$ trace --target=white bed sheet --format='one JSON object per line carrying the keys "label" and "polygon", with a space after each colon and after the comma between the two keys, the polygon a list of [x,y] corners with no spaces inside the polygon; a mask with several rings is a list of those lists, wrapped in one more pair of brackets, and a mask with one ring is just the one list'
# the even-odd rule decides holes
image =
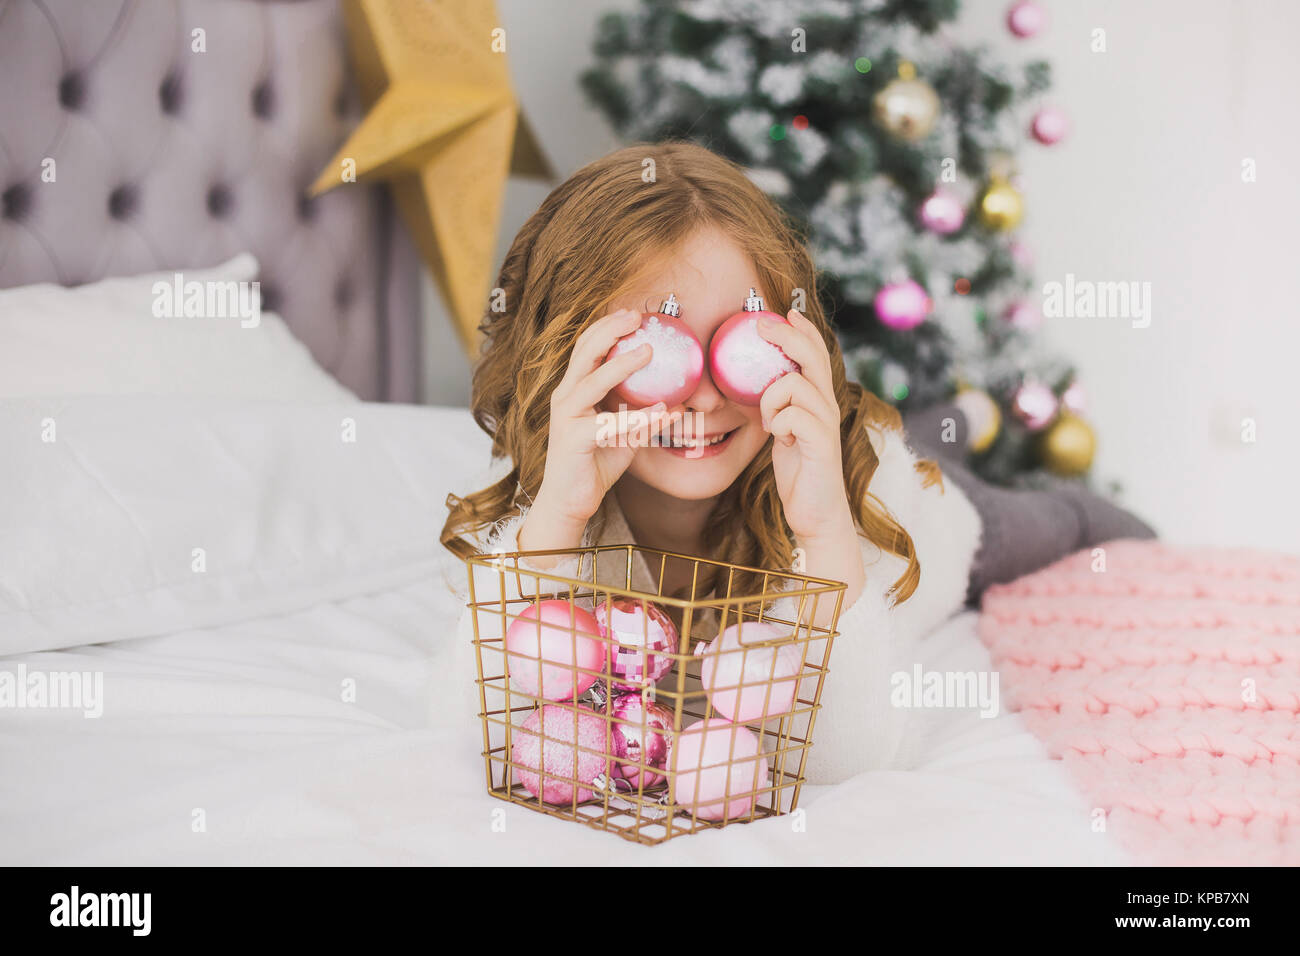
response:
{"label": "white bed sheet", "polygon": [[[621,859],[668,865],[692,863],[1122,863],[1065,777],[1014,715],[981,720],[973,711],[927,712],[928,735],[916,770],[863,774],[838,786],[804,789],[805,829],[780,818],[680,837],[652,849],[488,796],[480,740],[467,699],[469,655],[454,653],[462,607],[448,583],[464,581],[465,568],[437,544],[447,490],[483,487],[489,442],[463,409],[141,396],[86,396],[0,404],[0,540],[0,670],[103,672],[103,715],[89,720],[76,711],[0,707],[0,862],[35,864],[239,864],[589,863]],[[922,641],[922,666],[928,670],[983,670],[991,666],[967,612]],[[200,545],[208,557],[202,574],[191,561]]]}
{"label": "white bed sheet", "polygon": [[[0,669],[102,670],[105,712],[95,720],[70,711],[0,709],[0,862],[8,864],[594,864],[626,859],[645,864],[1114,864],[1128,862],[1107,835],[1091,832],[1089,812],[1063,771],[1013,714],[983,720],[972,711],[943,712],[915,771],[866,773],[837,786],[804,788],[805,828],[800,833],[783,817],[679,838],[653,849],[497,800],[486,793],[480,738],[447,711],[460,697],[453,682],[473,679],[449,669],[460,604],[437,578],[364,596],[231,625],[0,659]],[[923,641],[926,669],[977,670],[991,666],[968,611]],[[505,832],[493,831],[494,810],[504,810]],[[342,699],[346,680],[355,681],[355,703]]]}

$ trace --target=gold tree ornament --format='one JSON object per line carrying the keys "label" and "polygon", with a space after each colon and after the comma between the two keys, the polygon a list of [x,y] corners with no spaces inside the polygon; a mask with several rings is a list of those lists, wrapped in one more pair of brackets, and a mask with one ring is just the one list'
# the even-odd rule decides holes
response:
{"label": "gold tree ornament", "polygon": [[315,196],[354,178],[388,181],[405,223],[444,296],[466,350],[473,353],[491,282],[505,181],[512,172],[552,181],[555,173],[544,156],[512,90],[506,56],[506,37],[492,0],[446,0],[410,3],[387,0],[344,0],[344,13],[355,72],[369,111],[310,189]]}
{"label": "gold tree ornament", "polygon": [[989,228],[1000,231],[1009,231],[1015,228],[1023,218],[1024,210],[1023,198],[1017,189],[1004,179],[994,178],[979,199],[978,213],[980,221]]}
{"label": "gold tree ornament", "polygon": [[1002,419],[1000,409],[994,400],[983,390],[971,388],[963,388],[955,397],[954,402],[966,417],[968,428],[968,448],[974,453],[978,454],[984,452],[991,446],[1001,430]]}
{"label": "gold tree ornament", "polygon": [[1065,476],[1078,476],[1088,471],[1093,461],[1096,445],[1095,433],[1090,425],[1079,416],[1063,412],[1042,436],[1041,456],[1044,466],[1054,473]]}
{"label": "gold tree ornament", "polygon": [[933,128],[939,114],[940,102],[938,95],[930,84],[916,77],[915,67],[905,60],[899,67],[899,75],[876,94],[873,100],[873,113],[878,124],[893,136],[906,142],[916,142],[928,135]]}

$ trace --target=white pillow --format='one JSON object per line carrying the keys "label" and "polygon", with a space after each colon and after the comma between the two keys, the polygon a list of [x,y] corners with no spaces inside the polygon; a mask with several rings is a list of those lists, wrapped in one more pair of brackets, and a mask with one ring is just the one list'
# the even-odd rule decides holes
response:
{"label": "white pillow", "polygon": [[[279,614],[444,575],[461,582],[465,569],[439,542],[448,491],[478,490],[470,477],[487,463],[491,445],[467,410],[353,402],[334,404],[143,396],[89,396],[0,401],[0,656],[157,635]],[[428,621],[426,626],[450,634],[454,621]]]}
{"label": "white pillow", "polygon": [[[240,309],[253,303],[252,284],[260,268],[254,256],[245,252],[222,265],[203,270],[179,270],[105,280],[71,288],[46,283],[0,290],[0,398],[105,394],[157,394],[329,402],[356,401],[356,396],[321,369],[277,314]],[[212,309],[225,317],[195,316]],[[222,297],[238,289],[245,298]],[[181,296],[175,296],[179,272]]]}

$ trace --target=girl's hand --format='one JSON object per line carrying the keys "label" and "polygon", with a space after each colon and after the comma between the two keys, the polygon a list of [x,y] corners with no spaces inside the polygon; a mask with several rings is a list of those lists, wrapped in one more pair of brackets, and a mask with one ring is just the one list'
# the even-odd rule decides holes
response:
{"label": "girl's hand", "polygon": [[650,361],[653,351],[648,344],[604,361],[617,339],[634,331],[641,324],[641,313],[624,309],[598,319],[577,338],[564,376],[553,392],[550,404],[550,425],[543,481],[519,535],[520,549],[537,550],[579,547],[587,521],[595,514],[608,491],[629,466],[638,446],[646,444],[666,423],[666,406],[662,403],[637,412],[600,412],[599,405],[613,388]]}
{"label": "girl's hand", "polygon": [[816,538],[837,527],[850,515],[842,470],[840,424],[840,410],[833,390],[829,352],[817,328],[796,310],[788,312],[789,325],[764,317],[757,323],[760,336],[779,347],[802,371],[785,374],[770,385],[761,396],[760,407],[764,428],[773,435],[773,467],[787,522],[798,539]]}
{"label": "girl's hand", "polygon": [[759,403],[764,426],[774,437],[772,452],[774,473],[786,520],[796,538],[797,545],[805,550],[807,574],[847,582],[846,606],[856,600],[865,580],[857,531],[843,478],[839,407],[834,393],[829,352],[819,330],[805,317],[793,308],[787,315],[789,326],[766,317],[757,322],[760,336],[781,348],[802,370],[782,376],[766,389]]}

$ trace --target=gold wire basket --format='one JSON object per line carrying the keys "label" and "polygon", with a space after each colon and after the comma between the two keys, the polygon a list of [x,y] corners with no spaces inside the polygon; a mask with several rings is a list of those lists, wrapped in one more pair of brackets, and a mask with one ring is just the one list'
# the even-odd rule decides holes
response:
{"label": "gold wire basket", "polygon": [[[576,821],[649,846],[704,829],[791,813],[797,808],[845,584],[796,573],[768,571],[630,545],[606,545],[571,551],[540,551],[477,555],[467,559],[487,787],[492,796],[556,817]],[[672,651],[651,640],[652,604],[671,618],[680,638]],[[640,623],[640,634],[616,627],[591,634],[594,617],[613,623],[616,609]],[[685,598],[664,594],[665,581],[685,581]],[[571,652],[555,656],[552,631],[560,631]],[[539,559],[554,562],[552,572],[529,565]]]}

